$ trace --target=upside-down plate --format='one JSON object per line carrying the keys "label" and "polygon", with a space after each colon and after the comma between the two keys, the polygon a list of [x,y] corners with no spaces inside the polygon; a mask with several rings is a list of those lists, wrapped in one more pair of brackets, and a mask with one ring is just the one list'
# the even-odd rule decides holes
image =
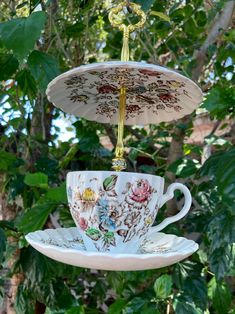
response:
{"label": "upside-down plate", "polygon": [[50,82],[46,91],[48,98],[55,106],[68,113],[94,121],[112,124],[118,124],[119,92],[121,87],[125,87],[127,92],[126,107],[126,119],[125,124],[130,125],[140,124],[142,125],[159,123],[163,121],[167,122],[178,119],[192,112],[198,107],[202,100],[202,91],[192,80],[172,70],[159,66],[142,62],[128,62],[114,61],[85,65],[75,68],[57,77]]}

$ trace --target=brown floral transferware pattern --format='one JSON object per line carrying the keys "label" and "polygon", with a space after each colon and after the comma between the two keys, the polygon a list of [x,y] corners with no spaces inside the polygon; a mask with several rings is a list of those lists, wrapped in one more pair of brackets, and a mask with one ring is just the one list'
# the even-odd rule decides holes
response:
{"label": "brown floral transferware pattern", "polygon": [[[76,249],[86,251],[83,241],[81,237],[77,238],[75,238],[71,240],[67,240],[66,242],[62,242],[55,239],[50,239],[52,238],[46,239],[47,240],[40,238],[40,242],[46,245],[49,245],[54,246],[59,248],[72,249]],[[136,254],[155,254],[153,253],[163,254],[177,252],[171,248],[164,246],[155,244],[153,241],[148,240],[144,240],[141,244],[139,250]],[[151,244],[151,248],[147,246]]]}
{"label": "brown floral transferware pattern", "polygon": [[40,240],[43,244],[55,246],[62,248],[71,249],[80,249],[85,250],[85,247],[83,242],[82,237],[78,237],[71,240],[62,241],[58,242],[57,240],[49,238],[50,239],[42,239]]}
{"label": "brown floral transferware pattern", "polygon": [[111,61],[84,65],[62,74],[49,83],[46,93],[50,101],[56,106],[68,113],[94,121],[104,123],[117,124],[118,118],[119,91],[121,86],[127,88],[126,117],[126,125],[140,124],[144,125],[154,123],[166,122],[178,119],[190,113],[197,108],[203,98],[202,90],[191,80],[172,70],[156,65],[139,62],[131,62]]}
{"label": "brown floral transferware pattern", "polygon": [[179,96],[184,94],[190,102],[191,98],[184,82],[171,79],[164,73],[146,69],[130,68],[110,68],[109,71],[105,70],[89,71],[84,74],[72,75],[64,81],[65,86],[69,91],[69,99],[74,103],[85,105],[92,102],[97,103],[96,115],[105,116],[110,119],[117,113],[119,101],[119,90],[121,86],[127,87],[127,98],[126,119],[134,117],[143,113],[146,109],[150,111],[150,114],[154,114],[158,115],[161,111],[167,112],[171,111],[179,112],[183,110]]}
{"label": "brown floral transferware pattern", "polygon": [[[82,231],[92,240],[95,246],[98,251],[109,251],[109,248],[117,246],[116,240],[121,238],[123,243],[127,243],[135,237],[141,238],[146,234],[153,222],[157,212],[156,208],[150,210],[148,205],[153,195],[156,191],[149,183],[147,179],[138,179],[133,183],[127,183],[122,192],[123,198],[121,202],[117,201],[117,194],[115,190],[115,186],[117,181],[117,175],[112,175],[105,178],[97,193],[92,188],[86,188],[82,191],[80,187],[73,189],[68,185],[67,190],[69,204],[73,218]],[[97,179],[93,177],[92,181]]]}

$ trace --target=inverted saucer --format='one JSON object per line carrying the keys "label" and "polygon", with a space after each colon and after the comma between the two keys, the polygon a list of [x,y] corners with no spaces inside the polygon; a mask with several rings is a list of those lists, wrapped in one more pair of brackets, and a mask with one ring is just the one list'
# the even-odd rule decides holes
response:
{"label": "inverted saucer", "polygon": [[109,62],[95,63],[81,66],[62,74],[49,83],[46,93],[49,99],[55,106],[68,113],[94,121],[103,123],[118,124],[119,92],[121,86],[127,88],[126,111],[125,124],[129,125],[142,124],[156,124],[165,121],[167,122],[178,119],[190,113],[196,109],[201,102],[203,97],[202,92],[198,86],[188,78],[183,76],[177,72],[171,70],[157,65],[140,62],[129,62],[113,61]]}
{"label": "inverted saucer", "polygon": [[42,231],[38,231],[30,233],[26,236],[26,240],[37,250],[43,254],[55,260],[74,266],[96,269],[118,271],[129,271],[151,269],[159,268],[171,265],[180,261],[186,258],[198,250],[198,244],[191,240],[173,235],[156,232],[148,236],[143,242],[137,254],[117,254],[93,252],[87,251],[84,246],[83,241],[79,232],[79,229],[75,227],[67,228],[49,229]]}

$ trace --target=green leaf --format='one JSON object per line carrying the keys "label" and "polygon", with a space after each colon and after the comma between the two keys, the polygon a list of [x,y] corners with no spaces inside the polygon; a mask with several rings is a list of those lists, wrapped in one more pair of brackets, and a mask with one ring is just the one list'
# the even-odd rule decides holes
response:
{"label": "green leaf", "polygon": [[174,282],[180,290],[183,290],[183,286],[186,279],[190,277],[195,278],[200,277],[202,271],[203,265],[199,263],[192,262],[188,260],[187,261],[181,262],[175,265],[175,267],[173,275],[173,280]]}
{"label": "green leaf", "polygon": [[[225,204],[222,209],[220,203],[217,210],[214,213],[210,222],[210,224],[208,228],[208,236],[211,241],[211,246],[212,250],[218,249],[227,245],[225,244],[230,244],[232,245],[235,241],[235,213],[233,209],[231,210],[230,206],[226,208]],[[220,226],[224,226],[223,227],[218,234],[218,231],[220,228]]]}
{"label": "green leaf", "polygon": [[215,275],[218,280],[220,280],[226,275],[230,268],[232,259],[232,247],[228,245],[224,245],[224,247],[219,248],[212,251],[208,256],[210,266],[211,270]]}
{"label": "green leaf", "polygon": [[195,23],[194,19],[193,18],[189,18],[184,24],[183,27],[185,33],[192,38],[197,38],[198,34],[200,30],[200,28],[198,28],[198,27]]}
{"label": "green leaf", "polygon": [[82,21],[77,21],[77,22],[71,25],[71,24],[67,26],[66,25],[65,32],[68,37],[69,37],[76,38],[74,39],[78,38],[81,33],[83,33],[86,28],[86,26],[84,22]]}
{"label": "green leaf", "polygon": [[184,291],[184,297],[191,302],[191,300],[194,304],[202,309],[206,309],[207,305],[207,286],[205,278],[202,274],[203,266],[202,264],[189,261],[178,263],[175,267],[173,275],[173,281],[174,283],[180,291]]}
{"label": "green leaf", "polygon": [[16,300],[15,301],[14,308],[17,314],[30,314],[34,313],[34,301],[32,300],[30,292],[29,292],[23,284],[20,284],[17,290]]}
{"label": "green leaf", "polygon": [[31,99],[35,99],[37,91],[37,88],[36,83],[33,77],[30,72],[26,69],[23,69],[17,73],[16,78],[15,78],[18,84],[20,90],[24,96],[26,95]]}
{"label": "green leaf", "polygon": [[14,230],[14,223],[11,221],[1,220],[0,223],[0,227],[3,229],[7,229]]}
{"label": "green leaf", "polygon": [[84,153],[89,153],[92,151],[97,151],[101,147],[100,144],[98,135],[94,133],[88,133],[90,132],[86,133],[82,136],[79,139],[79,149]]}
{"label": "green leaf", "polygon": [[109,191],[113,189],[114,189],[115,186],[117,181],[118,176],[116,175],[112,175],[108,177],[103,181],[103,186],[105,191]]}
{"label": "green leaf", "polygon": [[[74,301],[74,297],[66,283],[68,282],[75,283],[80,273],[84,270],[66,265],[53,260],[45,256],[29,246],[21,250],[20,258],[18,262],[18,266],[24,274],[24,284],[29,290],[31,295],[28,296],[29,299],[34,301],[37,300],[42,303],[45,303],[53,309],[60,309],[59,312],[53,310],[52,314],[58,313],[63,314],[67,311],[64,309],[69,309],[78,303]],[[85,313],[81,311],[80,314]],[[30,312],[34,314],[34,311]]]}
{"label": "green leaf", "polygon": [[151,11],[150,14],[151,15],[157,16],[162,19],[168,22],[170,22],[171,21],[169,17],[165,14],[163,12]]}
{"label": "green leaf", "polygon": [[235,99],[235,92],[234,88],[225,86],[215,86],[215,87],[211,89],[209,93],[207,94],[206,98],[203,102],[202,107],[203,108],[207,109],[213,117],[215,117],[219,119],[223,119],[227,116],[230,115],[234,116],[235,114],[235,109],[234,105]]}
{"label": "green leaf", "polygon": [[168,170],[174,173],[178,176],[182,178],[186,178],[190,176],[195,174],[200,167],[200,165],[198,161],[194,159],[182,158],[180,158],[170,165],[169,164]]}
{"label": "green leaf", "polygon": [[227,40],[231,41],[235,41],[235,29],[233,28],[232,28],[224,34],[224,38]]}
{"label": "green leaf", "polygon": [[183,291],[185,291],[185,295],[189,296],[198,307],[205,310],[207,306],[207,287],[205,278],[201,276],[199,277],[194,276],[194,274],[190,274],[192,275],[188,277],[184,280],[182,287],[183,287]]}
{"label": "green leaf", "polygon": [[2,150],[0,150],[0,170],[7,170],[12,167],[13,167],[14,163],[16,162],[16,158],[15,155],[12,154]]}
{"label": "green leaf", "polygon": [[[230,202],[232,205],[235,198],[235,150],[234,148],[224,152],[220,152],[213,155],[205,162],[201,170],[201,174],[211,176],[218,188],[218,191],[223,198],[224,201]],[[220,166],[223,165],[223,167]]]}
{"label": "green leaf", "polygon": [[172,19],[175,23],[179,23],[183,21],[181,20],[184,20],[184,13],[183,8],[178,8],[180,9],[172,10],[170,11],[170,15],[171,21]]}
{"label": "green leaf", "polygon": [[0,81],[10,79],[13,74],[15,73],[18,68],[19,64],[17,59],[11,54],[6,54],[0,53],[0,70],[1,68],[0,75]]}
{"label": "green leaf", "polygon": [[79,149],[79,145],[80,144],[76,143],[72,145],[71,146],[64,156],[61,159],[59,163],[60,167],[61,169],[62,167],[62,169],[67,167],[69,163],[73,160],[74,157],[77,153]]}
{"label": "green leaf", "polygon": [[16,226],[20,232],[25,233],[27,233],[42,229],[46,222],[50,213],[56,208],[55,204],[52,204],[48,203],[46,204],[36,204],[25,212],[18,218],[16,222]]}
{"label": "green leaf", "polygon": [[73,307],[66,311],[65,314],[85,314],[85,311],[84,306],[79,306],[77,307]]}
{"label": "green leaf", "polygon": [[57,275],[58,276],[62,275],[62,271],[65,266],[53,260],[52,260],[40,253],[30,246],[26,248],[22,249],[22,250],[19,262],[22,269],[25,274],[26,278],[30,279],[30,280],[35,286],[37,283],[44,282],[49,282],[49,280]]}
{"label": "green leaf", "polygon": [[43,173],[39,172],[35,173],[30,173],[26,174],[24,181],[25,184],[29,186],[42,188],[47,189],[48,187],[48,176]]}
{"label": "green leaf", "polygon": [[208,285],[208,294],[212,301],[213,308],[215,309],[217,313],[222,314],[227,314],[229,310],[232,299],[231,292],[228,286],[224,281],[218,282],[217,283],[215,278],[212,278]]}
{"label": "green leaf", "polygon": [[36,12],[32,13],[29,17],[25,18],[25,17],[21,18],[13,19],[6,22],[0,23],[0,38],[4,45],[10,50],[12,50],[19,60],[23,60],[29,53],[34,47],[36,41],[40,36],[42,30],[43,30],[46,19],[46,16],[44,12],[40,11],[41,12]]}
{"label": "green leaf", "polygon": [[46,194],[45,197],[52,201],[59,203],[67,203],[67,201],[66,186],[64,182],[61,186],[54,188],[50,188]]}
{"label": "green leaf", "polygon": [[22,118],[18,117],[16,118],[14,118],[9,121],[9,123],[13,128],[17,130],[22,122]]}
{"label": "green leaf", "polygon": [[141,308],[146,304],[146,300],[141,298],[142,297],[134,297],[131,301],[127,303],[127,304],[123,310],[122,314],[131,314],[140,313]]}
{"label": "green leaf", "polygon": [[60,221],[65,228],[74,227],[74,222],[70,213],[70,212],[67,207],[63,207],[59,209]]}
{"label": "green leaf", "polygon": [[0,265],[3,259],[3,255],[5,251],[6,247],[6,239],[4,231],[1,227],[0,230]]}
{"label": "green leaf", "polygon": [[178,296],[174,298],[173,305],[173,309],[174,309],[176,314],[203,314],[203,312],[201,309],[197,308],[195,304],[192,302],[186,299],[182,296]]}
{"label": "green leaf", "polygon": [[166,299],[171,294],[172,286],[172,280],[170,275],[164,274],[157,279],[154,284],[154,290],[156,294],[156,297],[160,299]]}
{"label": "green leaf", "polygon": [[191,17],[193,13],[193,8],[189,3],[187,6],[186,4],[183,8],[184,15],[187,17]]}
{"label": "green leaf", "polygon": [[108,314],[120,314],[122,313],[122,309],[123,309],[127,302],[125,299],[117,299],[115,302],[110,305],[108,310]]}
{"label": "green leaf", "polygon": [[29,55],[28,60],[28,65],[31,73],[36,81],[38,85],[40,90],[45,91],[49,82],[60,73],[59,70],[59,66],[57,60],[51,56],[43,52],[38,51],[34,51]]}
{"label": "green leaf", "polygon": [[201,10],[199,12],[198,10],[195,14],[195,19],[198,26],[201,27],[205,26],[207,23],[207,16],[205,12],[206,11]]}

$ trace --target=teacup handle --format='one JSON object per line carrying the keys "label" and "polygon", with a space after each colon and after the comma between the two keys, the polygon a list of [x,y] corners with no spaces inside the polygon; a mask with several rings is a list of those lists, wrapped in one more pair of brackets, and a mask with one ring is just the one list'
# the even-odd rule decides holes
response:
{"label": "teacup handle", "polygon": [[161,222],[161,223],[156,226],[150,228],[150,232],[156,232],[160,231],[168,225],[179,220],[185,216],[188,212],[190,208],[192,203],[192,199],[191,194],[187,187],[184,185],[180,183],[171,183],[166,192],[162,197],[160,200],[159,208],[161,208],[166,202],[174,197],[174,191],[178,189],[179,190],[183,193],[185,198],[185,202],[183,207],[180,211],[180,212],[175,215],[171,217],[168,217]]}

